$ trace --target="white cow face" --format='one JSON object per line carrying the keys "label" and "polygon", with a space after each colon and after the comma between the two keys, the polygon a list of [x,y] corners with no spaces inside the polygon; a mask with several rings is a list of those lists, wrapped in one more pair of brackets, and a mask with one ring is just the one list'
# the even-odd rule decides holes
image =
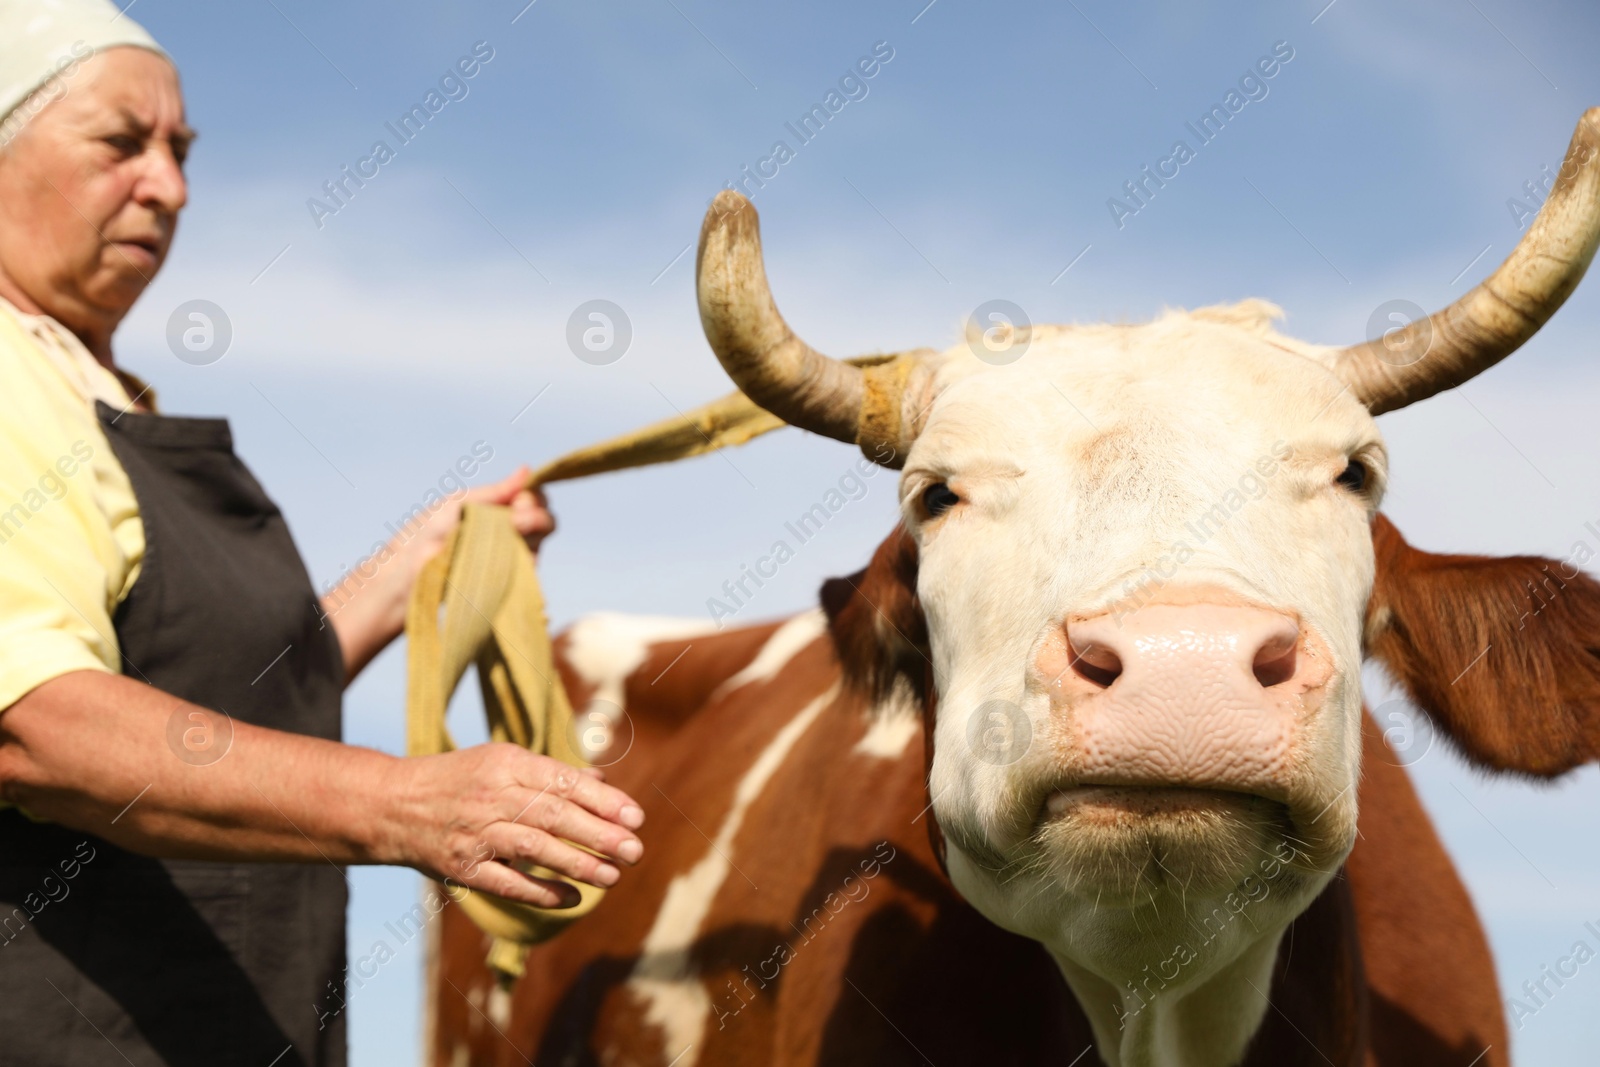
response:
{"label": "white cow face", "polygon": [[[1147,325],[1035,328],[1025,354],[1007,366],[987,365],[962,345],[937,358],[926,421],[906,461],[900,492],[906,522],[919,546],[918,592],[927,620],[939,703],[930,787],[956,885],[993,922],[1046,943],[1068,969],[1123,988],[1156,963],[1180,986],[1209,978],[1276,934],[1317,895],[1353,845],[1359,765],[1361,628],[1375,570],[1369,526],[1386,478],[1386,454],[1374,420],[1311,347],[1273,334],[1270,305],[1254,303],[1173,314]],[[1234,915],[1199,949],[1193,923],[1231,905]],[[1168,958],[1180,941],[1194,958],[1176,965]]]}

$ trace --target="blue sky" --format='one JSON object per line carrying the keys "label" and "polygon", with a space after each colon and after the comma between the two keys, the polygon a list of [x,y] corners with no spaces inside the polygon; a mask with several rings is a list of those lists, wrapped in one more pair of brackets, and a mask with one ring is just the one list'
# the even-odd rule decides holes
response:
{"label": "blue sky", "polygon": [[[335,578],[475,445],[493,450],[488,477],[667,415],[727,390],[697,327],[689,246],[709,196],[785,141],[793,154],[757,195],[778,303],[809,341],[834,354],[950,343],[980,301],[1011,299],[1035,321],[1141,320],[1163,308],[1262,296],[1288,310],[1287,331],[1317,342],[1355,341],[1386,299],[1441,307],[1487,273],[1519,236],[1506,202],[1558,164],[1578,115],[1600,99],[1594,52],[1600,12],[1579,0],[1205,4],[883,2],[794,4],[656,0],[581,5],[565,0],[440,4],[246,0],[228,5],[139,0],[133,12],[177,58],[199,141],[191,161],[192,198],[170,263],[118,335],[119,359],[156,383],[168,412],[229,415],[242,452],[284,508],[319,585]],[[1423,548],[1565,555],[1600,509],[1592,433],[1600,280],[1591,280],[1528,348],[1464,389],[1382,419],[1395,463],[1388,513]],[[730,455],[553,489],[562,530],[545,551],[544,580],[558,621],[598,608],[691,615],[854,463],[845,447],[787,430]],[[1550,789],[1484,779],[1437,746],[1413,770],[1488,924],[1508,992],[1565,953],[1600,911],[1600,857],[1571,843],[1600,839],[1600,774],[1591,768]],[[822,578],[855,569],[894,522],[892,481],[880,477],[766,586],[746,617],[776,617],[809,605]],[[415,1058],[422,947],[414,942],[351,1000],[354,1064],[404,1063]],[[1515,1035],[1520,1063],[1578,1063],[1600,1040],[1600,970],[1587,968]],[[394,649],[373,666],[347,699],[348,739],[400,751],[404,657]],[[419,889],[409,871],[353,870],[352,956],[364,955]],[[602,367],[578,361],[565,344],[568,315],[592,298],[622,306],[634,333],[623,358]],[[195,298],[222,306],[234,330],[226,356],[202,367],[177,360],[164,340],[173,310]],[[1213,142],[1200,146],[1187,129],[1280,42],[1294,53]],[[386,131],[481,41],[490,57],[409,144]],[[1119,229],[1106,203],[1182,137],[1196,155]],[[807,144],[787,130],[880,43],[893,55]],[[319,226],[306,203],[382,138],[395,155]]]}

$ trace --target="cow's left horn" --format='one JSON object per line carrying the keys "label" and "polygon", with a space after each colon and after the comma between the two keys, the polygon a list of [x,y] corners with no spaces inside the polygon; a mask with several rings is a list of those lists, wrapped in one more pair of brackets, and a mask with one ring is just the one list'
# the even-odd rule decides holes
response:
{"label": "cow's left horn", "polygon": [[775,306],[764,269],[757,212],[744,196],[726,189],[713,200],[702,225],[697,256],[697,293],[702,326],[709,344],[738,388],[758,405],[792,425],[842,441],[858,443],[869,458],[885,466],[901,467],[907,443],[900,421],[901,401],[912,358],[842,362],[817,352],[794,334]]}
{"label": "cow's left horn", "polygon": [[1446,309],[1378,339],[1341,350],[1336,357],[1337,373],[1374,414],[1398,409],[1470,380],[1520,347],[1553,315],[1581,280],[1600,242],[1600,109],[1588,110],[1579,121],[1559,175],[1541,211],[1517,246],[1492,275]]}

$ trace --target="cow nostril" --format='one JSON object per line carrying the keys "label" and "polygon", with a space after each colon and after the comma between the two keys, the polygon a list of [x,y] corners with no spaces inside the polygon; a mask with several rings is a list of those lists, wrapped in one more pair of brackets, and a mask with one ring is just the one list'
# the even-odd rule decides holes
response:
{"label": "cow nostril", "polygon": [[1257,652],[1252,665],[1253,674],[1261,686],[1268,688],[1284,683],[1294,676],[1297,664],[1297,634],[1296,637],[1281,637],[1267,642]]}
{"label": "cow nostril", "polygon": [[1071,667],[1078,676],[1103,689],[1111,686],[1123,671],[1122,661],[1113,650],[1105,646],[1086,643],[1081,646],[1071,641]]}

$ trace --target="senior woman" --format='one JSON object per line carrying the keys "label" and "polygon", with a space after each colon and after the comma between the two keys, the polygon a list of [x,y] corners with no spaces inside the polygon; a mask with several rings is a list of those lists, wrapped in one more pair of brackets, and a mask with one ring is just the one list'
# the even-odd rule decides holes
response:
{"label": "senior woman", "polygon": [[[526,876],[510,863],[533,861],[592,884],[609,885],[641,854],[639,806],[600,779],[512,746],[490,745],[411,761],[340,743],[340,690],[399,631],[412,581],[460,517],[446,507],[398,540],[375,578],[349,583],[336,614],[322,612],[279,512],[232,452],[226,421],[157,415],[151,390],[115,363],[112,339],[119,322],[165,260],[187,194],[182,165],[191,142],[175,67],[152,38],[105,0],[0,0],[0,971],[0,1064],[343,1064],[343,1017],[327,1010],[344,989],[344,864],[391,863],[540,906],[572,903],[572,887]],[[510,506],[520,530],[535,542],[552,524],[517,475],[469,496]],[[180,740],[191,730],[233,731],[222,760],[196,759]]]}

